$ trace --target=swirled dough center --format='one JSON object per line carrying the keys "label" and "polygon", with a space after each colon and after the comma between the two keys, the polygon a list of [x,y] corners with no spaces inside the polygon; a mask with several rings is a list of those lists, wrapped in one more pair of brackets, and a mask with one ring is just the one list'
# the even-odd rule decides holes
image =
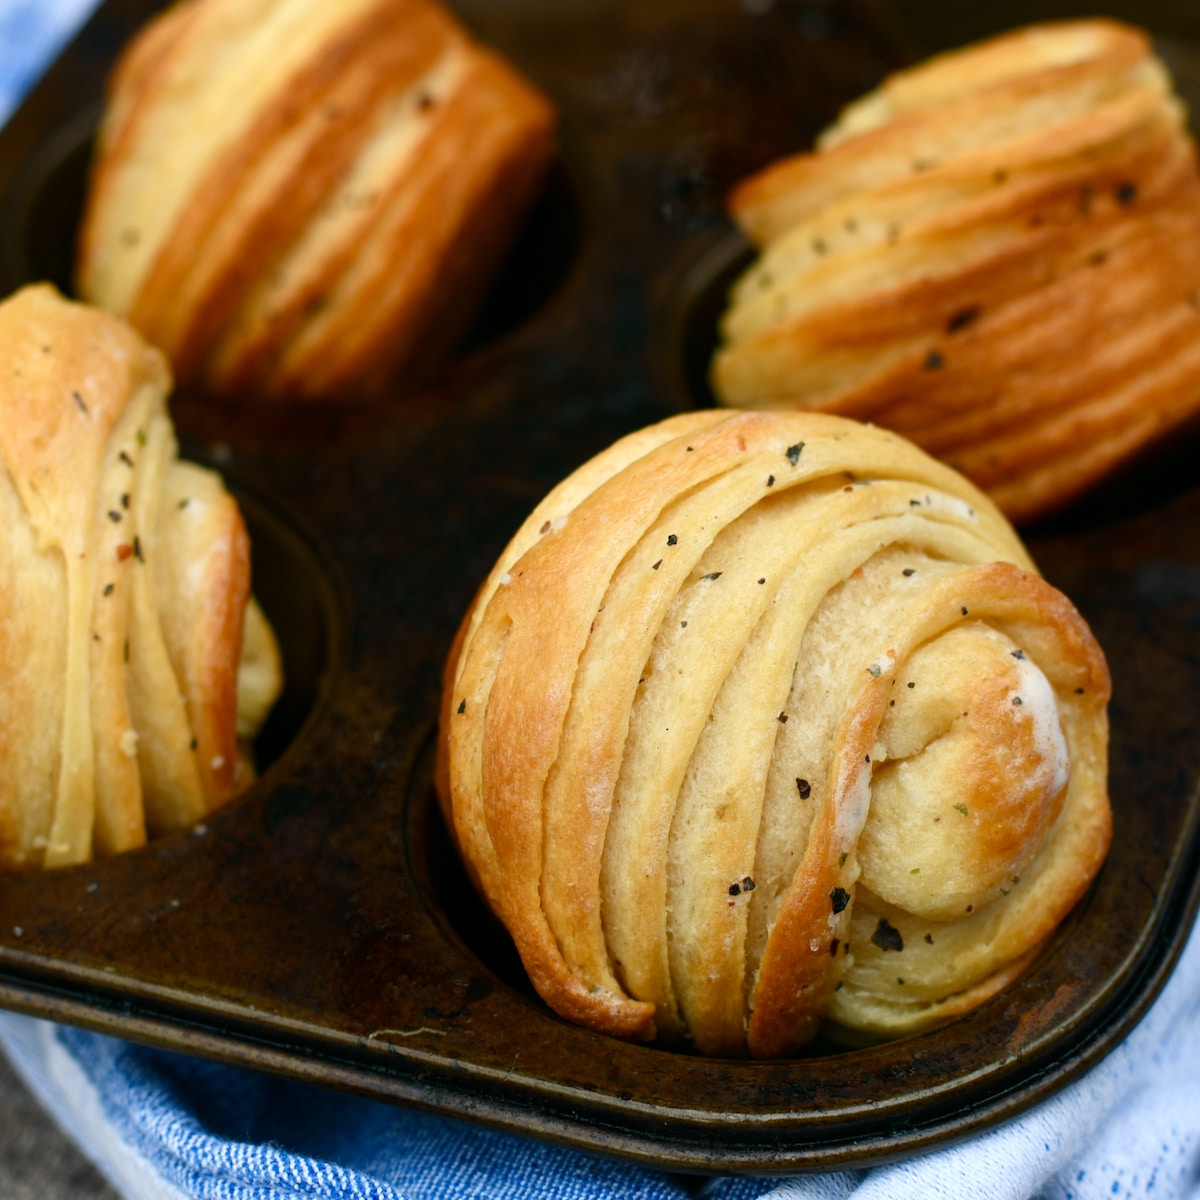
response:
{"label": "swirled dough center", "polygon": [[914,914],[937,920],[954,919],[999,897],[1027,867],[1061,808],[1069,771],[1069,758],[1051,687],[1040,669],[1004,634],[979,622],[955,628],[922,647],[897,671],[894,699],[881,726],[875,759],[870,813],[859,846],[863,884],[878,896]]}

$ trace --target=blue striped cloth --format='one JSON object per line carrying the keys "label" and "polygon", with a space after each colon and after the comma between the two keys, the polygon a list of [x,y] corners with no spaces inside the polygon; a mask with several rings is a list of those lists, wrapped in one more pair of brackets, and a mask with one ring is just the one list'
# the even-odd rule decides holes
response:
{"label": "blue striped cloth", "polygon": [[891,1200],[898,1197],[956,1200],[1111,1200],[1115,1196],[1182,1200],[1200,1197],[1200,934],[1194,934],[1180,964],[1156,1004],[1130,1037],[1089,1074],[1030,1111],[979,1136],[890,1166],[777,1181],[729,1178],[691,1180],[445,1119],[139,1046],[13,1014],[0,1014],[0,1044],[50,1113],[128,1200],[288,1200],[299,1197],[405,1200]]}
{"label": "blue striped cloth", "polygon": [[6,121],[28,89],[96,5],[97,0],[0,0],[0,126]]}
{"label": "blue striped cloth", "polygon": [[[1168,987],[1130,1038],[1087,1076],[1029,1112],[972,1139],[891,1166],[783,1181],[726,1178],[691,1180],[418,1113],[154,1050],[12,1014],[0,1014],[0,1044],[43,1105],[129,1200],[286,1200],[295,1196],[364,1200],[686,1200],[888,1200],[898,1197],[986,1200],[1110,1200],[1114,1197],[1200,1198],[1200,938],[1194,935]],[[0,0],[0,121],[9,112],[89,9],[94,0]]]}

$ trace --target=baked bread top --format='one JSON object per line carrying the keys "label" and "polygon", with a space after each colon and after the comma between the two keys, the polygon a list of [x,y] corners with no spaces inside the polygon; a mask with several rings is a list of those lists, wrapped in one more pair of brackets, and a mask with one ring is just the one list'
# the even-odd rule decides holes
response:
{"label": "baked bread top", "polygon": [[1069,601],[1039,578],[1022,544],[993,504],[964,479],[894,434],[825,414],[707,412],[682,415],[624,438],[555,487],[517,533],[477,595],[446,665],[437,779],[446,815],[472,876],[513,937],[536,989],[564,1017],[618,1036],[689,1042],[707,1054],[783,1056],[809,1041],[824,1020],[879,1035],[923,1029],[978,1004],[1022,970],[1088,886],[1106,851],[1111,827],[1106,789],[1108,673],[1101,650]]}
{"label": "baked bread top", "polygon": [[480,45],[434,0],[183,0],[149,23],[127,49],[112,78],[80,236],[77,281],[81,296],[126,318],[169,357],[178,382],[218,395],[254,400],[339,399],[389,394],[400,377],[444,356],[465,333],[525,211],[539,191],[553,146],[553,112],[544,98],[501,59]]}
{"label": "baked bread top", "polygon": [[0,508],[0,573],[6,581],[0,600],[0,866],[60,866],[133,848],[150,836],[187,827],[249,784],[254,773],[238,739],[254,735],[281,687],[279,655],[269,625],[251,598],[249,543],[237,505],[215,473],[180,460],[165,402],[171,379],[164,358],[119,319],[64,299],[44,284],[24,289],[0,306]]}
{"label": "baked bread top", "polygon": [[812,151],[775,163],[734,189],[729,208],[760,254],[733,288],[711,374],[721,400],[737,407],[794,407],[836,412],[896,429],[973,478],[1017,521],[1031,520],[1067,503],[1151,440],[1200,409],[1200,179],[1181,104],[1145,33],[1114,21],[1096,20],[1034,26],[933,59],[897,75],[847,109]]}

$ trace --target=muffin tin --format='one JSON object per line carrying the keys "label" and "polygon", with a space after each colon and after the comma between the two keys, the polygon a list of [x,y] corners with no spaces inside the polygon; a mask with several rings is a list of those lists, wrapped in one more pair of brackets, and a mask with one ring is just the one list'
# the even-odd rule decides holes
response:
{"label": "muffin tin", "polygon": [[[1193,431],[1028,538],[1045,574],[1080,606],[1108,653],[1114,678],[1111,788],[1117,826],[1111,856],[1087,898],[1027,976],[969,1016],[918,1038],[852,1050],[820,1042],[794,1061],[746,1064],[620,1043],[561,1022],[532,994],[506,935],[476,899],[443,831],[430,778],[442,660],[473,591],[516,526],[554,481],[622,434],[681,409],[712,403],[703,380],[726,283],[747,252],[724,218],[720,199],[736,177],[809,140],[838,108],[912,53],[896,13],[864,2],[460,0],[455,6],[480,37],[508,55],[559,103],[562,156],[469,344],[454,362],[386,405],[222,410],[180,393],[171,405],[187,456],[220,468],[241,501],[253,536],[255,589],[281,637],[287,691],[258,744],[263,775],[251,790],[200,828],[111,861],[6,880],[0,895],[0,1005],[46,1018],[681,1171],[782,1173],[880,1162],[977,1131],[1036,1102],[1095,1064],[1144,1014],[1180,953],[1200,901],[1200,506]],[[104,77],[118,49],[154,6],[132,0],[108,0],[0,136],[0,276],[4,292],[43,277],[69,289],[71,249]]]}

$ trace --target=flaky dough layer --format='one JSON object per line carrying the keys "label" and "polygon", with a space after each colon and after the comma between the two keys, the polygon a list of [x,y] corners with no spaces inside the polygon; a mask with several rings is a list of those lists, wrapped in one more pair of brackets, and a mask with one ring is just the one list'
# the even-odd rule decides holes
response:
{"label": "flaky dough layer", "polygon": [[389,393],[400,376],[438,359],[464,335],[519,223],[539,190],[552,149],[553,115],[548,103],[506,63],[471,39],[445,9],[430,0],[183,0],[148,24],[123,55],[112,80],[80,238],[77,286],[82,297],[126,318],[169,357],[177,380],[214,394],[250,400],[348,399]]}
{"label": "flaky dough layer", "polygon": [[238,507],[215,473],[180,460],[165,401],[171,380],[164,359],[123,322],[85,306],[66,302],[48,285],[25,288],[0,306],[0,593],[0,867],[59,866],[132,849],[152,835],[186,828],[246,786],[254,775],[238,741],[254,735],[281,687],[280,659],[272,631],[250,596],[249,542]]}
{"label": "flaky dough layer", "polygon": [[786,1055],[805,1043],[824,1019],[885,1035],[925,1028],[980,1002],[1020,971],[1083,893],[1103,859],[1111,831],[1106,785],[1108,672],[1101,651],[1074,607],[1042,579],[996,506],[961,477],[892,433],[822,414],[701,412],[677,417],[624,438],[556,487],[522,526],[478,594],[446,666],[437,777],[447,819],[478,886],[511,932],[536,989],[561,1015],[620,1037],[688,1040],[706,1054]]}
{"label": "flaky dough layer", "polygon": [[897,75],[847,109],[810,152],[775,163],[740,185],[730,198],[731,211],[760,254],[732,290],[711,374],[723,402],[745,408],[802,408],[839,413],[896,429],[973,478],[1016,521],[1030,520],[1061,506],[1200,408],[1200,174],[1181,103],[1144,33],[1112,21],[1093,20],[1035,26],[941,56]]}

